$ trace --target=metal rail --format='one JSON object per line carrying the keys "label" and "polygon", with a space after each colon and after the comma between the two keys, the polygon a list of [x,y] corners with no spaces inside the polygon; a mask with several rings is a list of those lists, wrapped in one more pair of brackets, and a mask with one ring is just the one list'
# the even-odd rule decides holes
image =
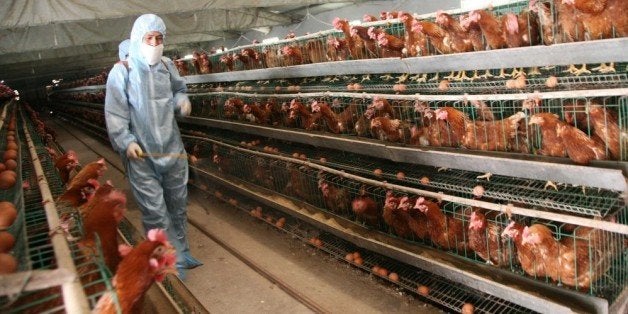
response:
{"label": "metal rail", "polygon": [[376,97],[392,100],[408,100],[431,101],[451,101],[449,102],[480,100],[485,101],[526,100],[533,98],[544,99],[579,98],[589,97],[628,96],[628,88],[613,88],[611,89],[577,90],[510,94],[476,94],[472,95],[468,94],[452,95],[425,95],[421,94],[405,95],[358,92],[354,93],[346,92],[320,92],[288,94],[267,93],[216,92],[196,93],[189,95],[194,97],[199,96],[219,96],[226,95],[242,97],[254,97],[293,98],[337,97],[341,97],[363,99],[372,99]]}
{"label": "metal rail", "polygon": [[[49,188],[47,180],[41,164],[39,160],[35,146],[26,125],[24,125],[23,129],[35,172],[37,176],[39,188],[43,199],[43,206],[45,210],[50,232],[50,240],[53,246],[58,268],[67,270],[75,274],[78,272],[72,258],[71,252],[63,232],[59,232],[61,229],[59,218],[53,197]],[[74,281],[66,282],[61,285],[65,309],[69,313],[86,313],[90,311],[88,300],[80,281],[77,276]]]}

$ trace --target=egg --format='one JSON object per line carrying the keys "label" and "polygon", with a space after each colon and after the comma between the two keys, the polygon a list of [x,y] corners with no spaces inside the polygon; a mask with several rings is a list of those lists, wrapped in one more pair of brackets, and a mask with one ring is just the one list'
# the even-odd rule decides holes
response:
{"label": "egg", "polygon": [[398,180],[405,180],[405,174],[402,172],[398,172],[396,176]]}
{"label": "egg", "polygon": [[417,292],[421,295],[425,296],[429,295],[429,288],[427,286],[421,285],[419,287],[418,285]]}
{"label": "egg", "polygon": [[318,160],[322,163],[326,163],[327,161],[328,160],[324,157],[322,157]]}
{"label": "egg", "polygon": [[7,140],[6,150],[18,150],[18,146],[16,142],[9,140]]}
{"label": "egg", "polygon": [[12,225],[15,220],[17,216],[17,212],[15,207],[12,203],[4,201],[0,203],[0,228],[6,228]]}
{"label": "egg", "polygon": [[5,161],[4,166],[5,169],[0,170],[2,171],[7,170],[12,170],[14,171],[17,167],[17,161],[13,159],[10,159]]}
{"label": "egg", "polygon": [[420,179],[420,183],[424,185],[429,185],[430,181],[430,179],[428,177],[424,176]]}
{"label": "egg", "polygon": [[360,257],[356,258],[355,257],[353,261],[356,265],[360,265],[360,267],[363,263],[363,259]]}
{"label": "egg", "polygon": [[13,247],[15,243],[15,237],[10,233],[6,231],[0,231],[0,253],[5,253],[11,250]]}
{"label": "egg", "polygon": [[484,195],[485,189],[483,186],[479,185],[478,185],[474,187],[472,193],[474,197],[479,199],[480,198]]}
{"label": "egg", "polygon": [[237,206],[238,205],[238,201],[236,199],[232,198],[231,197],[228,201],[228,203],[234,206]]}
{"label": "egg", "polygon": [[300,154],[296,152],[292,154],[292,157],[295,158],[299,158]]}
{"label": "egg", "polygon": [[448,91],[450,86],[450,82],[447,80],[444,80],[440,81],[438,88],[439,91]]}
{"label": "egg", "polygon": [[304,154],[300,154],[299,157],[299,159],[303,160],[307,160],[307,156]]}
{"label": "egg", "polygon": [[12,159],[13,160],[17,159],[18,155],[18,154],[17,150],[15,150],[9,149],[4,152],[3,158],[5,162],[8,160]]}
{"label": "egg", "polygon": [[267,220],[265,221],[272,224],[273,222],[273,218],[271,216],[267,216],[265,220]]}
{"label": "egg", "polygon": [[464,314],[473,314],[474,312],[474,308],[473,304],[469,303],[465,303],[462,307],[461,309],[461,313]]}
{"label": "egg", "polygon": [[7,138],[7,142],[15,141],[15,139],[14,135],[7,135],[6,140]]}
{"label": "egg", "polygon": [[556,88],[554,87],[558,86],[558,81],[557,77],[553,76],[549,76],[546,81],[545,83],[548,88]]}
{"label": "egg", "polygon": [[354,255],[352,253],[348,253],[347,255],[346,253],[345,260],[346,260],[350,262],[353,262],[354,260]]}
{"label": "egg", "polygon": [[361,258],[361,254],[360,253],[356,251],[356,252],[353,253],[353,257],[356,258]]}
{"label": "egg", "polygon": [[0,274],[8,274],[16,272],[17,268],[17,261],[12,255],[5,253],[0,253]]}
{"label": "egg", "polygon": [[219,191],[216,190],[214,193],[214,196],[217,198],[222,198],[223,194]]}
{"label": "egg", "polygon": [[377,274],[379,271],[380,267],[378,265],[374,265],[371,270],[372,270],[373,273]]}
{"label": "egg", "polygon": [[379,177],[380,176],[382,175],[383,171],[380,169],[378,168],[373,170],[373,174]]}
{"label": "egg", "polygon": [[1,172],[7,169],[6,165],[4,163],[0,162],[0,172]]}
{"label": "egg", "polygon": [[380,267],[377,273],[379,275],[383,277],[387,277],[389,273],[390,272],[386,269],[382,267]]}
{"label": "egg", "polygon": [[388,277],[391,281],[398,282],[399,278],[398,274],[393,272],[389,274]]}

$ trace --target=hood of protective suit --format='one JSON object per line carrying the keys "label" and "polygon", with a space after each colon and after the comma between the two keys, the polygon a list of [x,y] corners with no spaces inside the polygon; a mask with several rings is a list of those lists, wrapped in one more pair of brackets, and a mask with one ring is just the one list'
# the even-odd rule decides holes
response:
{"label": "hood of protective suit", "polygon": [[121,60],[122,61],[127,59],[129,54],[129,51],[130,41],[128,38],[120,43],[118,47],[119,49],[119,60]]}
{"label": "hood of protective suit", "polygon": [[153,14],[144,14],[137,18],[132,29],[130,38],[129,59],[132,65],[137,65],[141,68],[148,68],[148,63],[143,56],[141,52],[141,47],[144,35],[149,32],[155,31],[159,32],[163,35],[165,41],[166,31],[166,26],[161,18]]}

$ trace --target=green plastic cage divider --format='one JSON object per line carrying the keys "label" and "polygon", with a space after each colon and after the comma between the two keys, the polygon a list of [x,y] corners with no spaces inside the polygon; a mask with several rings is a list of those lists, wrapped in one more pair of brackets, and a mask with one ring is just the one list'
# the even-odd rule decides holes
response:
{"label": "green plastic cage divider", "polygon": [[[322,240],[322,246],[313,246],[323,251],[338,260],[346,262],[345,257],[348,253],[359,251],[364,261],[361,265],[350,263],[354,266],[368,273],[372,272],[372,267],[378,265],[398,274],[400,280],[391,282],[415,294],[419,286],[429,287],[429,294],[419,296],[452,311],[459,311],[464,303],[470,303],[474,305],[476,313],[533,313],[535,312],[507,301],[470,288],[454,284],[446,279],[421,269],[396,261],[388,257],[360,248],[349,242],[322,231],[271,207],[263,206],[262,215],[257,219],[274,226],[302,242],[310,244],[310,239],[315,238]],[[230,190],[211,190],[208,186],[215,186],[215,182],[210,178],[206,177],[202,172],[195,172],[195,165],[192,169],[195,181],[193,185],[208,194],[208,198],[215,198],[226,203],[233,199],[238,200],[237,204],[233,206],[249,214],[258,205],[248,200],[243,200],[239,194]],[[275,224],[279,217],[285,218],[285,225],[278,228]],[[385,281],[390,279],[382,277]]]}
{"label": "green plastic cage divider", "polygon": [[[264,162],[259,162],[266,157],[249,155],[242,149],[235,149],[224,146],[219,143],[212,143],[212,161],[207,160],[199,165],[206,166],[220,175],[257,185],[296,200],[304,202],[361,224],[365,223],[369,226],[387,233],[393,232],[381,220],[368,222],[355,216],[351,211],[339,212],[337,208],[328,208],[329,203],[325,203],[319,188],[319,179],[333,184],[335,188],[342,188],[348,191],[347,203],[360,195],[367,195],[377,202],[379,209],[383,206],[387,190],[393,190],[367,184],[320,171],[298,163],[292,163],[281,160],[274,161],[270,158]],[[605,299],[613,300],[620,291],[614,288],[610,288],[614,282],[626,284],[627,280],[624,276],[603,280],[611,274],[616,274],[611,271],[603,270],[602,282],[592,283],[589,294],[597,295],[602,291],[612,291],[604,295]],[[445,202],[441,208],[445,214],[459,221],[466,228],[471,206]],[[479,263],[485,262],[468,249],[453,248],[450,253],[461,256]],[[264,184],[255,175],[266,164],[268,172],[272,175],[271,184]],[[622,256],[621,247],[617,245],[609,251],[609,259],[614,261]],[[504,215],[500,215],[499,225],[503,230],[508,222]],[[429,240],[413,240],[419,244],[426,244],[434,247]],[[397,191],[396,194],[403,195],[413,195],[402,191]],[[626,238],[620,234],[611,234],[616,238]],[[571,236],[568,234],[560,234],[560,238]],[[509,247],[511,259],[515,254]],[[517,268],[511,268],[513,272],[517,273]],[[467,238],[459,240],[467,242]],[[511,261],[511,265],[516,264]]]}

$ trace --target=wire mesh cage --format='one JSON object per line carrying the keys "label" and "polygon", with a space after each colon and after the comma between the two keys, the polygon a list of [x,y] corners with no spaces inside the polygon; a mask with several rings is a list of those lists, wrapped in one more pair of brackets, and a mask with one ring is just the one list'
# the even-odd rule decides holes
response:
{"label": "wire mesh cage", "polygon": [[[568,157],[577,164],[587,164],[593,160],[626,160],[626,140],[622,133],[623,117],[619,115],[624,109],[625,97],[614,97],[548,98],[532,97],[522,100],[490,100],[426,101],[391,98],[338,95],[306,96],[291,99],[289,95],[263,98],[258,95],[228,97],[219,93],[193,97],[195,103],[193,116],[214,118],[253,122],[257,124],[299,128],[309,131],[323,131],[331,133],[357,135],[410,146],[454,147],[463,149],[531,154],[554,157]],[[592,151],[582,156],[581,146],[587,147]]]}
{"label": "wire mesh cage", "polygon": [[223,82],[211,84],[190,84],[189,91],[195,93],[228,91],[245,92],[255,92],[260,94],[306,92],[343,92],[382,93],[412,95],[418,93],[427,95],[494,94],[517,94],[523,92],[535,93],[540,92],[565,91],[606,88],[625,88],[628,76],[620,70],[626,68],[626,63],[604,63],[602,64],[584,64],[579,67],[573,65],[567,66],[524,67],[476,70],[469,71],[461,70],[448,72],[420,73],[373,73],[358,75],[337,75],[251,81],[241,80],[237,82]]}
{"label": "wire mesh cage", "polygon": [[383,280],[386,280],[426,299],[447,309],[457,311],[466,303],[473,304],[477,313],[493,313],[497,311],[501,313],[533,313],[533,311],[504,300],[486,294],[473,289],[455,284],[446,279],[429,272],[397,261],[387,257],[356,246],[352,243],[315,228],[306,223],[275,209],[261,206],[228,189],[214,187],[216,183],[202,174],[198,173],[192,184],[204,192],[209,194],[206,198],[215,199],[227,203],[249,214],[254,218],[287,233],[292,237],[302,241],[340,261],[345,262]]}
{"label": "wire mesh cage", "polygon": [[[209,128],[203,132],[195,131],[195,135],[200,132],[203,137],[216,139],[233,145],[264,152],[271,151],[282,156],[298,158],[362,176],[434,192],[443,192],[447,194],[467,198],[476,198],[474,191],[480,185],[483,190],[481,200],[504,204],[513,204],[548,211],[565,212],[587,217],[605,217],[616,214],[625,208],[625,203],[619,191],[590,188],[550,182],[452,169],[442,169],[434,167],[402,163],[391,163],[386,160],[340,151],[290,143],[284,143],[254,136],[248,136]],[[199,141],[186,145],[187,151],[196,156],[211,156],[210,149],[201,149],[210,145]],[[277,170],[273,168],[268,171],[271,175]],[[182,127],[185,133],[188,127],[185,123]]]}
{"label": "wire mesh cage", "polygon": [[[33,163],[30,158],[24,158],[21,165],[23,179],[33,182],[24,193],[24,203],[25,231],[29,250],[25,252],[26,260],[21,267],[29,267],[20,270],[52,271],[58,268],[58,263],[51,237],[62,233],[68,242],[70,254],[76,268],[77,274],[88,300],[88,305],[93,308],[101,295],[112,290],[110,279],[112,275],[104,262],[99,239],[97,234],[93,243],[83,242],[84,236],[82,227],[81,218],[76,209],[61,206],[57,207],[57,213],[66,224],[67,230],[60,229],[51,232],[47,219],[47,215],[41,193],[36,182],[40,181],[35,172]],[[47,288],[22,290],[11,296],[4,296],[0,298],[0,305],[10,313],[65,312],[65,308],[60,281],[57,285],[52,284]],[[56,197],[63,192],[63,185],[41,137],[30,119],[20,120],[28,129],[37,154],[36,160],[40,163],[49,186],[52,196]],[[26,141],[23,145],[25,150]]]}
{"label": "wire mesh cage", "polygon": [[55,93],[50,96],[50,98],[58,101],[69,100],[88,103],[93,103],[104,104],[105,97],[105,93],[104,89],[99,91],[81,92],[77,92],[69,93],[71,92],[59,93]]}
{"label": "wire mesh cage", "polygon": [[[365,183],[309,167],[301,163],[277,160],[273,157],[250,153],[245,149],[236,149],[214,142],[212,147],[214,154],[214,166],[218,171],[312,205],[354,222],[418,244],[429,245],[480,263],[489,261],[497,267],[509,268],[516,273],[531,275],[547,283],[562,285],[612,300],[621,292],[616,283],[625,284],[626,278],[617,272],[611,279],[611,265],[619,265],[622,260],[624,235],[588,228],[571,225],[571,229],[563,224],[547,221],[547,225],[552,227],[550,233],[558,248],[556,254],[541,261],[556,268],[564,268],[563,275],[557,275],[559,271],[530,274],[529,269],[521,273],[522,254],[515,244],[502,240],[502,234],[512,222],[506,213],[494,212],[451,202],[443,202]],[[295,150],[293,157],[297,160],[308,160]],[[380,168],[380,172],[371,172],[370,176],[381,179],[383,172]],[[583,275],[565,275],[570,268]],[[263,173],[257,180],[253,172]],[[566,254],[570,256],[568,265],[564,259]],[[605,219],[616,219],[613,213]],[[267,171],[254,170],[267,166]],[[260,182],[271,179],[273,184]],[[541,263],[540,257],[536,255],[536,262]],[[603,250],[598,246],[606,246]],[[360,163],[364,167],[369,165]]]}
{"label": "wire mesh cage", "polygon": [[417,17],[407,13],[393,11],[388,13],[385,20],[351,26],[346,20],[338,18],[333,21],[334,29],[298,37],[290,35],[284,40],[274,43],[266,43],[241,46],[210,55],[208,59],[211,65],[211,73],[279,67],[313,63],[374,58],[409,57],[522,47],[542,44],[547,45],[569,42],[622,37],[626,35],[626,25],[621,24],[622,19],[613,15],[626,9],[622,2],[595,7],[592,14],[589,8],[579,8],[572,4],[543,0],[530,4],[526,0],[499,6],[465,12],[447,13],[440,11],[428,16]]}

